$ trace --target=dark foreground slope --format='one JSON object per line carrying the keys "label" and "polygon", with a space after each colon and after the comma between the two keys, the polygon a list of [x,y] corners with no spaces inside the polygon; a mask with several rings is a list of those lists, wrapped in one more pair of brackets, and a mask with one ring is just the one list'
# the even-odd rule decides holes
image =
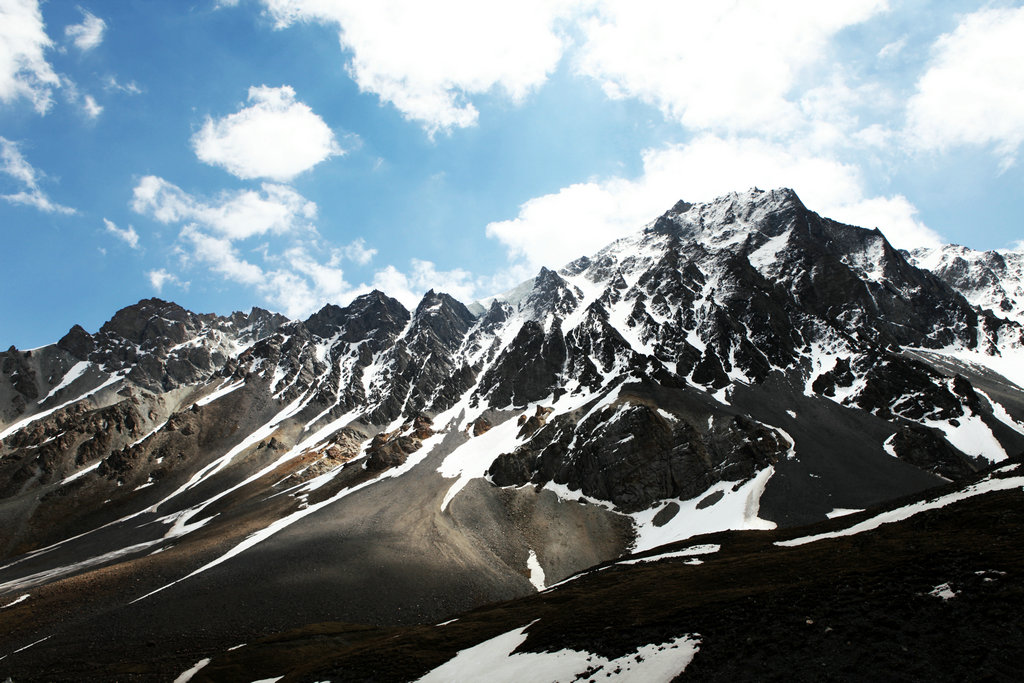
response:
{"label": "dark foreground slope", "polygon": [[[666,643],[688,634],[700,647],[680,678],[687,680],[1020,680],[1020,654],[1024,649],[1024,496],[1022,470],[1013,466],[999,470],[975,489],[980,492],[995,481],[995,489],[956,501],[955,486],[915,500],[934,501],[934,508],[869,531],[787,547],[775,542],[850,528],[895,510],[897,515],[915,503],[910,500],[805,528],[783,532],[728,532],[707,536],[645,554],[652,557],[713,544],[721,547],[717,552],[634,563],[609,563],[541,594],[476,610],[444,625],[382,630],[342,624],[318,624],[214,656],[193,681],[237,680],[284,675],[284,681],[415,680],[467,648],[526,625],[527,637],[516,652],[584,651],[611,660],[636,652],[642,645]],[[579,680],[615,680],[614,668],[595,669]],[[483,662],[498,681],[509,657]],[[545,664],[538,662],[530,677],[544,678]]]}

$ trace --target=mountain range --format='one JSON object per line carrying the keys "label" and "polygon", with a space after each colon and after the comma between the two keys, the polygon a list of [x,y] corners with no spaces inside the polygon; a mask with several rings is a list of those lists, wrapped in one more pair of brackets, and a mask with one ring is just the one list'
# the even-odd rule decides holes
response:
{"label": "mountain range", "polygon": [[[125,307],[93,334],[77,325],[53,345],[0,353],[0,673],[15,680],[236,680],[286,676],[285,680],[473,680],[485,672],[543,671],[562,681],[581,675],[670,680],[684,670],[703,678],[764,678],[737,665],[737,652],[766,667],[761,673],[817,679],[823,665],[841,678],[871,677],[858,667],[873,647],[904,676],[1013,678],[1012,659],[991,642],[1024,643],[1010,606],[1020,606],[1021,456],[1024,451],[1024,254],[953,247],[895,250],[881,234],[816,215],[790,190],[752,190],[702,204],[678,203],[640,231],[488,300],[463,303],[442,292],[429,291],[413,311],[378,290],[296,321],[258,308],[228,316],[196,313],[155,298]],[[899,664],[897,621],[918,623],[907,643],[945,651],[968,640],[984,662],[973,667],[921,652]],[[889,606],[883,629],[871,621]]]}

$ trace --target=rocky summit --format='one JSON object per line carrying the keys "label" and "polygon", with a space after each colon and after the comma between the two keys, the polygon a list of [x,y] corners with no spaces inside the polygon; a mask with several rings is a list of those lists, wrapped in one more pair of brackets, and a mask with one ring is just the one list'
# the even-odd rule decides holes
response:
{"label": "rocky summit", "polygon": [[[258,308],[226,317],[192,312],[153,298],[120,310],[94,334],[76,325],[54,345],[0,353],[0,678],[51,680],[476,680],[486,672],[535,671],[560,680],[606,675],[668,681],[684,671],[703,678],[817,677],[823,652],[833,652],[838,677],[874,678],[858,666],[873,648],[903,676],[1012,678],[1017,672],[995,650],[1020,651],[1022,636],[1011,606],[1022,607],[1020,537],[1021,455],[1024,451],[1024,274],[1020,253],[894,249],[881,233],[839,223],[812,212],[791,190],[751,190],[700,204],[681,202],[638,232],[490,299],[470,303],[430,290],[413,311],[378,290],[296,321]],[[945,663],[964,624],[972,624],[971,648],[985,667]],[[892,651],[896,621],[914,615],[911,653]],[[880,630],[872,615],[892,610]]]}

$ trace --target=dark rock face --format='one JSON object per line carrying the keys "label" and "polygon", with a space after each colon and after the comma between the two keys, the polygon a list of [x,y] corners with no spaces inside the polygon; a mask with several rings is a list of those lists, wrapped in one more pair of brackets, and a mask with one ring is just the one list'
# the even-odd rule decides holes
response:
{"label": "dark rock face", "polygon": [[75,324],[71,329],[58,343],[58,347],[68,352],[75,358],[79,360],[87,360],[96,347],[95,339],[79,325]]}
{"label": "dark rock face", "polygon": [[536,319],[542,320],[549,315],[561,318],[568,314],[578,306],[582,293],[553,271],[542,267],[534,283],[533,289],[526,300],[525,308],[531,311]]}
{"label": "dark rock face", "polygon": [[[697,422],[663,413],[643,403],[627,401],[614,403],[591,414],[581,422],[575,422],[571,415],[563,415],[541,428],[516,451],[498,456],[488,472],[497,485],[544,484],[547,480],[563,484],[592,498],[610,501],[626,512],[645,510],[655,501],[670,498],[692,498],[719,481],[742,481],[787,455],[790,444],[776,431],[740,415],[715,417]],[[534,433],[526,428],[533,416],[524,425],[523,435]]]}
{"label": "dark rock face", "polygon": [[0,370],[10,383],[14,390],[27,399],[31,400],[39,397],[36,374],[34,369],[28,361],[27,352],[21,352],[13,347],[3,354],[0,363]]}
{"label": "dark rock face", "polygon": [[396,300],[377,290],[357,298],[348,306],[343,308],[329,303],[303,323],[309,332],[324,339],[329,339],[335,334],[340,334],[342,339],[351,343],[356,343],[371,339],[382,345],[390,341],[391,336],[398,333],[409,320],[409,312]]}
{"label": "dark rock face", "polygon": [[936,430],[911,424],[903,427],[893,436],[890,442],[892,449],[898,457],[916,466],[953,481],[964,481],[974,476],[980,467],[959,451],[949,445],[942,434]]}
{"label": "dark rock face", "polygon": [[523,324],[515,338],[484,375],[481,380],[478,393],[496,407],[507,407],[511,405],[522,405],[539,400],[549,395],[558,382],[567,356],[566,343],[558,323],[553,324],[547,334],[539,322],[529,321]]}
{"label": "dark rock face", "polygon": [[465,306],[447,294],[431,291],[424,296],[413,315],[410,327],[406,335],[385,352],[386,377],[371,400],[377,403],[371,419],[381,423],[388,422],[404,412],[414,413],[426,410],[438,412],[450,407],[475,382],[475,371],[454,357],[475,318]]}

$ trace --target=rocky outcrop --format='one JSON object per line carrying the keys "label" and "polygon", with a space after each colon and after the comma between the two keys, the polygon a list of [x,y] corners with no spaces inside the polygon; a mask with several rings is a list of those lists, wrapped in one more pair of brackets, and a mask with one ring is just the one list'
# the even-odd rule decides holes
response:
{"label": "rocky outcrop", "polygon": [[[674,498],[692,498],[719,481],[742,481],[787,455],[791,444],[777,431],[742,416],[708,416],[699,421],[664,413],[642,401],[624,397],[602,409],[592,412],[579,423],[574,415],[563,415],[538,430],[528,441],[513,452],[499,456],[489,468],[489,477],[498,485],[544,484],[549,481],[565,485],[591,498],[610,501],[626,512],[645,510],[655,501]],[[529,435],[526,421],[521,435]]]}

